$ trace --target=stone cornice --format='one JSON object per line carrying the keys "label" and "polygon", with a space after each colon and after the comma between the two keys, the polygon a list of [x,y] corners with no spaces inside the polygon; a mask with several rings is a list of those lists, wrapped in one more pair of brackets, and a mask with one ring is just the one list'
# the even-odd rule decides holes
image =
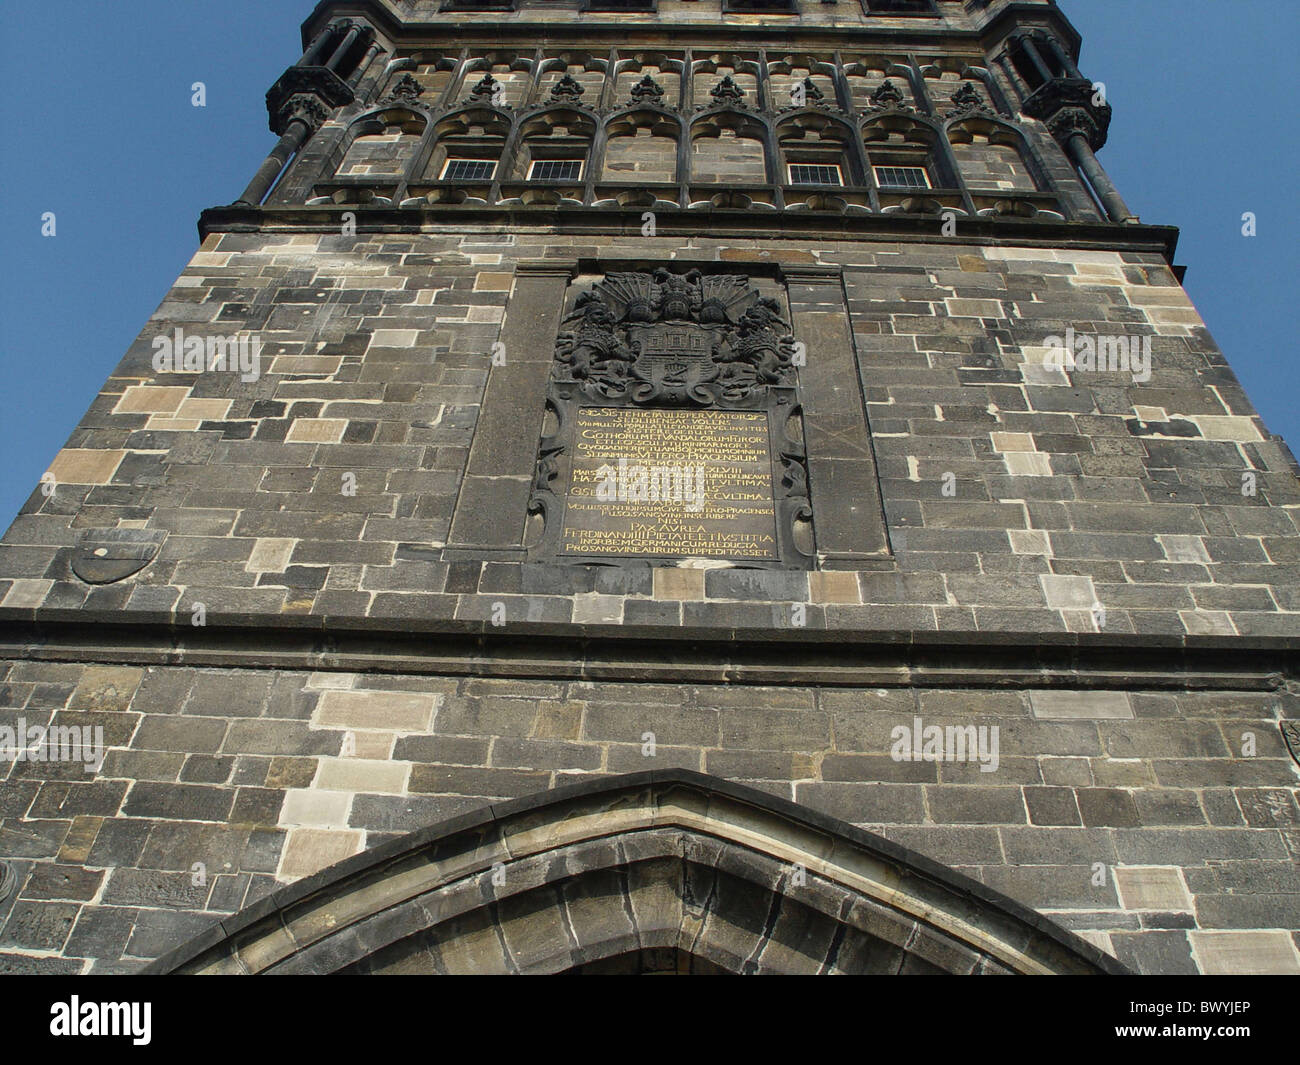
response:
{"label": "stone cornice", "polygon": [[501,631],[482,621],[401,619],[397,622],[295,615],[218,619],[199,629],[164,616],[124,617],[120,611],[40,610],[36,614],[0,609],[0,659],[418,674],[802,686],[1057,688],[1113,690],[1281,690],[1289,671],[1294,679],[1300,637],[1192,636],[1039,632],[861,631],[830,629],[728,631],[688,626],[608,626],[555,623],[515,624]]}
{"label": "stone cornice", "polygon": [[[1177,227],[1086,222],[1029,221],[1012,219],[961,218],[957,236],[942,237],[940,215],[926,215],[793,212],[757,216],[744,210],[679,209],[657,212],[656,224],[659,235],[697,236],[702,232],[729,239],[871,239],[940,245],[995,246],[1004,244],[1062,249],[1148,252],[1162,254],[1172,265],[1179,234]],[[343,212],[355,212],[358,232],[417,233],[434,224],[442,231],[482,232],[493,226],[573,234],[640,234],[645,208],[432,205],[427,207],[307,206],[294,205],[257,207],[231,205],[203,210],[198,223],[200,238],[220,232],[340,232]]]}

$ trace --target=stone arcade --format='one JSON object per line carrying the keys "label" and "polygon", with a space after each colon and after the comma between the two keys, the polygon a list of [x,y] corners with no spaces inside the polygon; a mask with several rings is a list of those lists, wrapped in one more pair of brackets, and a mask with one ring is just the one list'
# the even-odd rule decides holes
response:
{"label": "stone arcade", "polygon": [[[0,762],[0,972],[557,972],[1300,973],[1299,488],[1292,456],[1261,424],[1180,285],[1173,229],[1135,218],[1097,160],[1112,113],[1078,69],[1079,35],[1048,0],[323,0],[304,24],[302,57],[267,94],[274,148],[239,198],[201,215],[201,245],[0,542],[0,724],[95,735],[103,759]],[[1052,362],[1063,335],[1105,338],[1143,356],[1143,367]],[[235,336],[258,352],[256,373],[206,365]],[[193,341],[206,360],[154,360]]]}

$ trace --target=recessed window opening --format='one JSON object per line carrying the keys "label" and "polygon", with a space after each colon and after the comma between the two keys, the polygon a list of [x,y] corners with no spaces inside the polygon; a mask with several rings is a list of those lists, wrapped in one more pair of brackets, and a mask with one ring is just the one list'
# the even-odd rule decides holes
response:
{"label": "recessed window opening", "polygon": [[577,181],[581,179],[582,165],[582,160],[553,160],[543,159],[533,161],[529,171],[529,180],[546,181]]}
{"label": "recessed window opening", "polygon": [[486,160],[459,158],[449,158],[443,168],[441,179],[447,181],[486,181],[491,180],[495,169],[495,162],[491,160]]}
{"label": "recessed window opening", "polygon": [[837,165],[830,164],[790,163],[789,167],[790,183],[797,185],[827,185],[842,186],[843,182],[841,168]]}
{"label": "recessed window opening", "polygon": [[925,167],[903,166],[875,166],[873,169],[877,183],[882,188],[922,188],[927,189],[932,187]]}

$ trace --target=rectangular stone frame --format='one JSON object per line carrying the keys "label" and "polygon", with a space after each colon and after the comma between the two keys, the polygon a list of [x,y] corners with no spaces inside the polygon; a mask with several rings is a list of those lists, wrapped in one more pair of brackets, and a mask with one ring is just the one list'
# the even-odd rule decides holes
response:
{"label": "rectangular stone frame", "polygon": [[892,558],[844,285],[842,267],[781,264],[781,273],[786,283],[794,336],[806,349],[806,364],[798,369],[800,395],[804,413],[804,437],[808,457],[809,489],[816,517],[817,557],[821,569],[851,569]]}
{"label": "rectangular stone frame", "polygon": [[491,365],[446,548],[446,557],[523,560],[528,503],[536,469],[537,449],[545,415],[545,396],[568,284],[577,273],[577,260],[519,261],[499,338],[504,350],[503,363]]}
{"label": "rectangular stone frame", "polygon": [[[625,266],[621,261],[544,260],[519,262],[500,337],[505,350],[504,364],[491,366],[445,553],[446,558],[526,560],[525,532],[546,408],[546,393],[569,282],[581,272],[605,272]],[[805,345],[808,363],[797,368],[811,498],[814,506],[817,569],[875,568],[892,560],[841,267],[780,263],[778,279],[785,283],[795,339]],[[684,269],[698,264],[675,260],[673,266]]]}

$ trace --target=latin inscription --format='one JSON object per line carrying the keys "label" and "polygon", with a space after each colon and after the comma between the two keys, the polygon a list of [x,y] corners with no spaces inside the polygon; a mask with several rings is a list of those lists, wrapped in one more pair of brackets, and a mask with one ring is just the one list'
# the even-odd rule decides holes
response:
{"label": "latin inscription", "polygon": [[688,557],[751,560],[777,560],[776,521],[767,412],[755,411],[586,407],[576,412],[571,476],[566,499],[561,551],[562,555]]}

